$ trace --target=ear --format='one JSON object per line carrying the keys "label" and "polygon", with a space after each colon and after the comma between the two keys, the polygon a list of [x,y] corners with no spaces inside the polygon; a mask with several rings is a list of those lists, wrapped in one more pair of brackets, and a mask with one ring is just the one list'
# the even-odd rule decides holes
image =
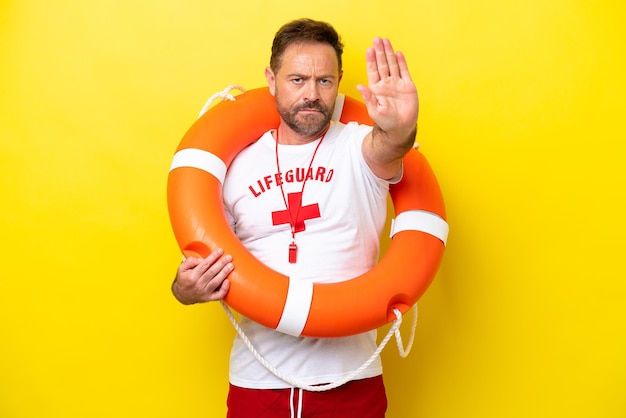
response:
{"label": "ear", "polygon": [[275,82],[276,82],[274,73],[273,72],[270,67],[266,67],[265,72],[265,76],[268,83],[270,93],[274,96],[275,96]]}

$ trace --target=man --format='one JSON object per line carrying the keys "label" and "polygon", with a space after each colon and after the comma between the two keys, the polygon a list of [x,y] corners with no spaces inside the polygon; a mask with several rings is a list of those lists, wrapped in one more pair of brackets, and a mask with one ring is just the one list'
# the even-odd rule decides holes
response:
{"label": "man", "polygon": [[[380,234],[385,223],[388,186],[402,177],[402,157],[414,145],[418,112],[418,97],[403,54],[393,50],[389,40],[376,38],[366,52],[367,86],[357,85],[375,127],[353,124],[345,125],[331,120],[342,74],[342,42],[330,24],[302,18],[285,25],[275,35],[270,62],[265,74],[281,118],[279,126],[242,151],[231,164],[224,182],[223,193],[225,210],[239,239],[259,260],[288,277],[318,282],[335,282],[357,276],[371,269],[378,257]],[[231,351],[228,417],[288,417],[292,416],[323,417],[384,417],[387,405],[379,357],[353,381],[330,391],[316,392],[297,390],[275,376],[256,360],[238,336]],[[295,337],[262,326],[243,317],[240,325],[258,351],[280,372],[305,385],[320,385],[340,380],[361,366],[376,351],[376,331],[340,338],[317,338]],[[181,303],[189,304],[223,299],[229,290],[228,275],[235,269],[236,261],[219,249],[204,259],[187,258],[179,267],[171,290]],[[273,187],[254,192],[251,186],[268,175],[283,181]]]}

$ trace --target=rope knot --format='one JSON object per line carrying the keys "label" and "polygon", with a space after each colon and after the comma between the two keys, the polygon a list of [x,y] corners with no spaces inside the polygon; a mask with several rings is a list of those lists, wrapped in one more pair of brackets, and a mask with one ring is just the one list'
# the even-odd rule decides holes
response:
{"label": "rope knot", "polygon": [[214,100],[218,98],[218,97],[222,99],[222,101],[227,100],[231,101],[235,101],[236,99],[230,92],[231,90],[236,89],[244,93],[246,92],[245,88],[239,85],[234,84],[228,86],[223,90],[221,92],[217,92],[211,96],[209,98],[205,104],[202,108],[198,116],[198,118],[202,116],[208,109]]}

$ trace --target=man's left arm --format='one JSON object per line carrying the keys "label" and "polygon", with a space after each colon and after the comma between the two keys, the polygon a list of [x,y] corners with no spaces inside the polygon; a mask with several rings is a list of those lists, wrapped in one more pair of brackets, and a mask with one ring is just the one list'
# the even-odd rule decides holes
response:
{"label": "man's left arm", "polygon": [[363,145],[363,155],[370,168],[379,178],[392,179],[399,173],[402,165],[402,158],[415,142],[419,104],[417,90],[410,75],[405,57],[401,52],[395,52],[389,40],[377,37],[366,53],[366,65],[368,81],[368,86],[358,85],[357,88],[360,92],[366,105],[369,114],[375,124],[371,133],[366,136]]}

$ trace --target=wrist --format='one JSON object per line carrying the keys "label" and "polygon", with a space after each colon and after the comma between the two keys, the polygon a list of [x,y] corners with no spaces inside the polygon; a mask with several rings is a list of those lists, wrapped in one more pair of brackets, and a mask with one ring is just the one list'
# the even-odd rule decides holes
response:
{"label": "wrist", "polygon": [[181,304],[186,305],[191,305],[195,303],[195,302],[188,299],[183,296],[183,292],[181,292],[180,284],[177,277],[176,277],[172,283],[171,288],[172,293],[173,295]]}

